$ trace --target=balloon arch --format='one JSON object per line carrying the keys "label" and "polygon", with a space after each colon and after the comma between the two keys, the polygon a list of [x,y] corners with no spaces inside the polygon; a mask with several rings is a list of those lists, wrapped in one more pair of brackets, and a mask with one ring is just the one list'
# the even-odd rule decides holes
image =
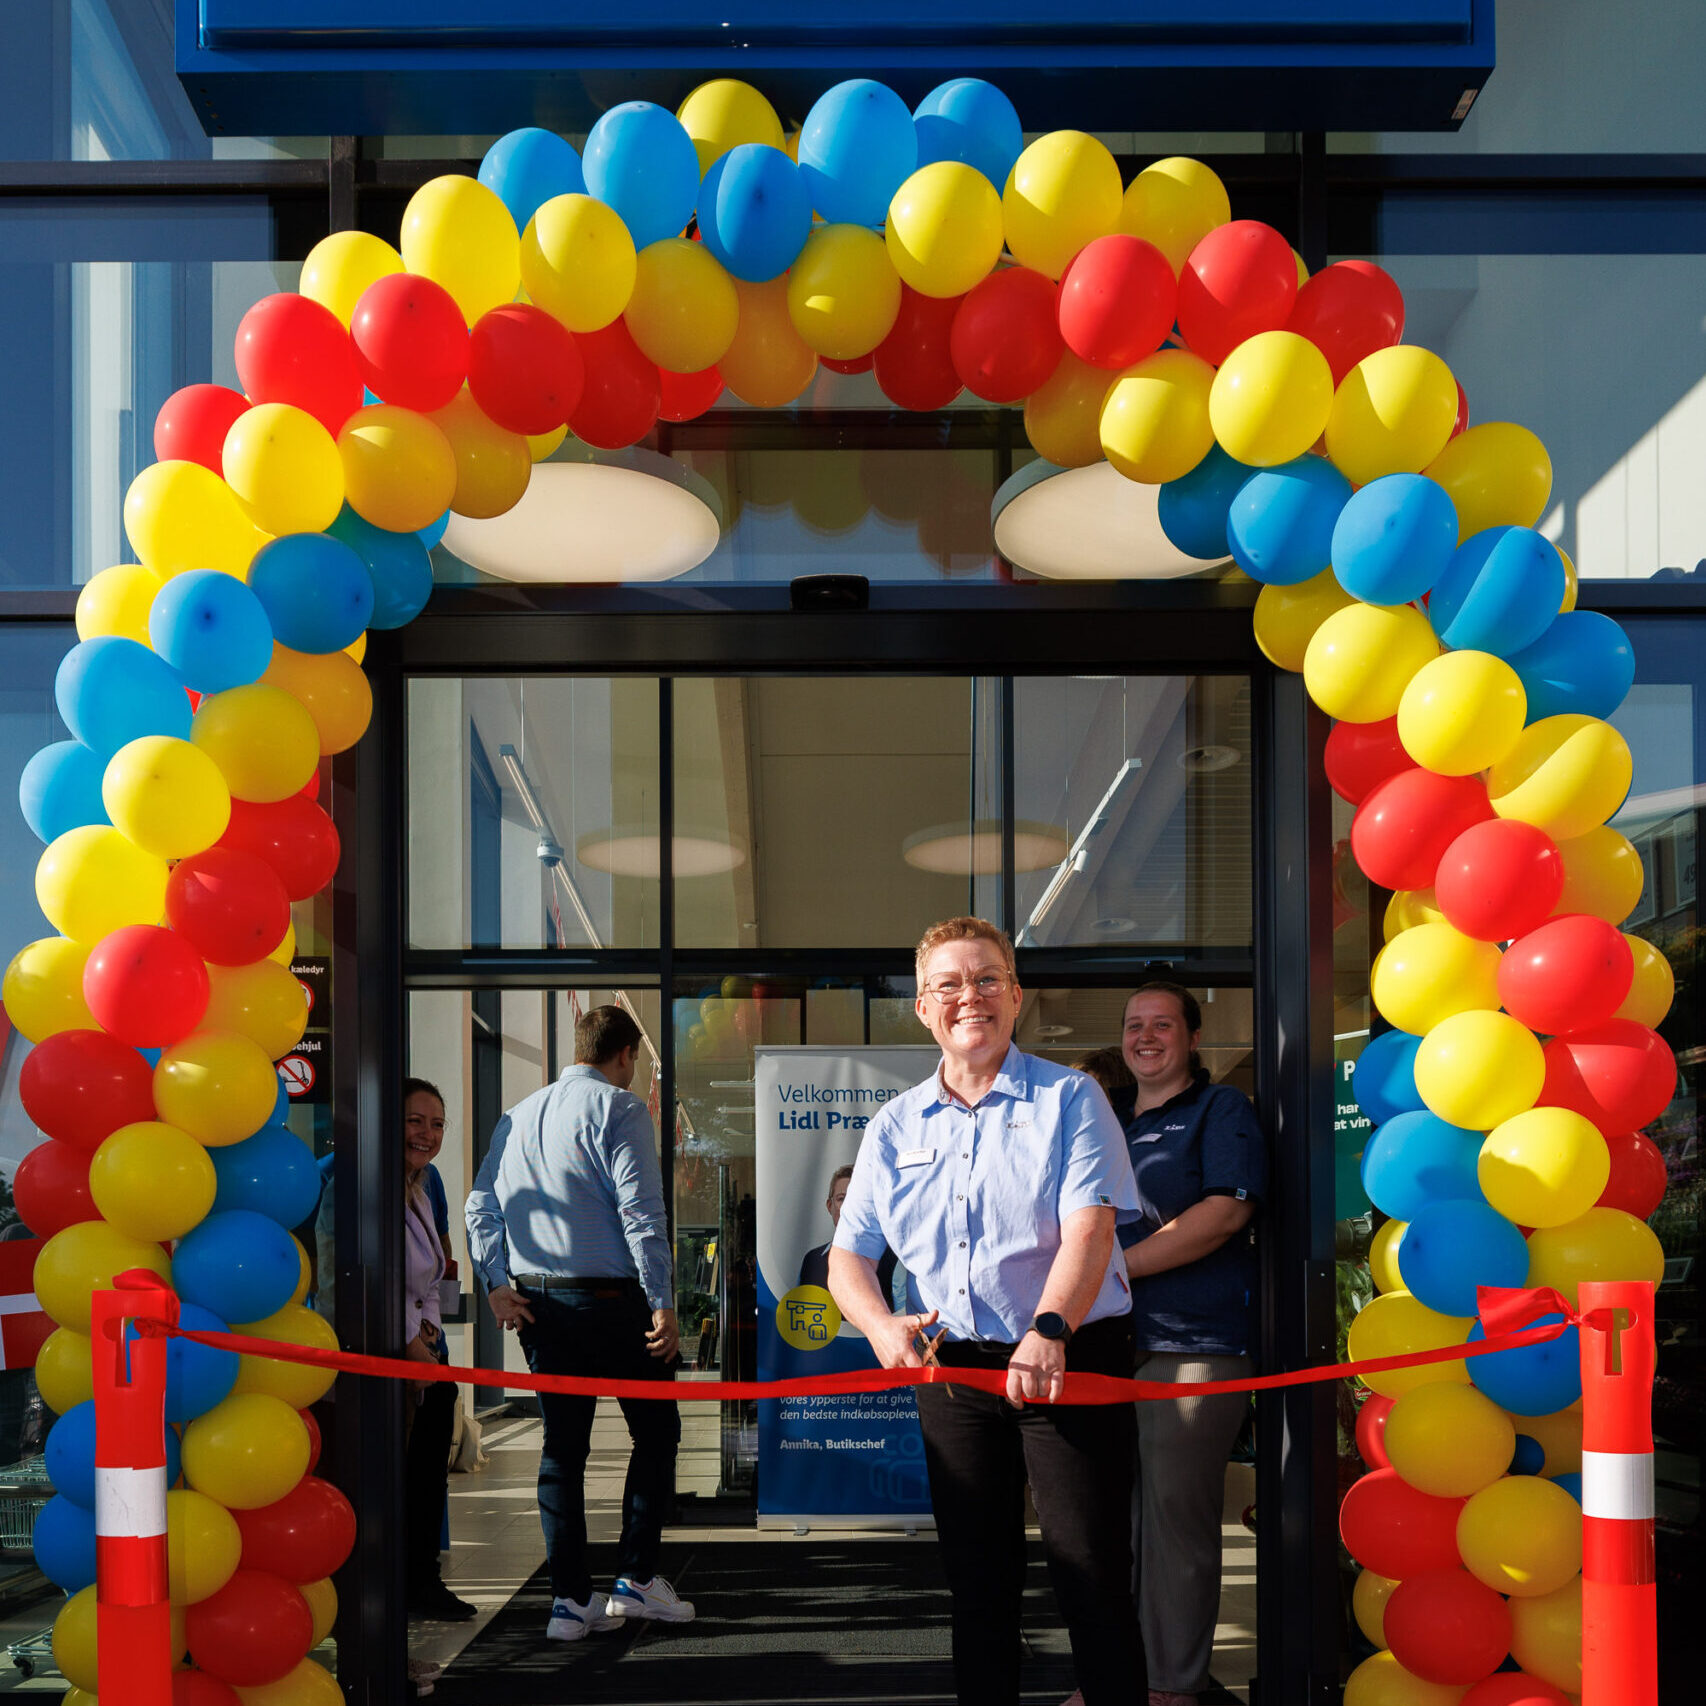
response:
{"label": "balloon arch", "polygon": [[[1059,130],[1025,145],[1013,106],[987,82],[947,82],[911,113],[888,87],[859,79],[830,89],[792,137],[757,90],[725,79],[697,89],[676,113],[632,101],[599,119],[584,152],[536,128],[502,137],[474,177],[437,177],[409,201],[398,242],[342,231],[313,248],[298,292],[256,302],[237,331],[238,391],[194,384],[167,400],[123,516],[138,563],[105,569],[83,588],[56,699],[73,738],[34,755],[21,783],[23,813],[44,843],[36,891],[55,935],[24,947],[4,974],[6,1011],[32,1043],[20,1093],[45,1139],[18,1168],[16,1201],[44,1244],[35,1291],[57,1325],[38,1362],[56,1487],[35,1534],[40,1563],[71,1594],[54,1631],[59,1666],[78,1688],[95,1688],[89,1294],[128,1267],[169,1276],[190,1322],[318,1345],[332,1332],[303,1302],[308,1260],[288,1229],[312,1212],[319,1181],[308,1149],[283,1126],[278,1061],[306,1024],[288,909],[331,880],[339,842],[316,796],[320,760],[355,743],[370,718],[363,631],[406,624],[425,604],[445,516],[502,514],[566,434],[611,449],[709,409],[725,388],[753,406],[787,406],[824,366],[874,376],[896,405],[940,409],[961,391],[1022,408],[1039,455],[1159,485],[1162,526],[1188,554],[1232,558],[1259,583],[1255,637],[1333,719],[1327,775],[1356,809],[1350,850],[1370,881],[1395,891],[1370,988],[1389,1030],[1368,1044],[1355,1079],[1374,1131],[1361,1174],[1385,1221],[1371,1253],[1378,1294],[1350,1327],[1352,1355],[1379,1356],[1475,1338],[1475,1286],[1658,1278],[1662,1162],[1641,1132],[1674,1087],[1672,1054],[1655,1032],[1673,993],[1664,957],[1618,929],[1642,890],[1639,856],[1609,822],[1631,784],[1630,750],[1608,721],[1633,681],[1633,655],[1615,622],[1576,610],[1573,566],[1536,528],[1551,491],[1546,449],[1519,424],[1468,425],[1465,395],[1438,356],[1402,342],[1403,297],[1379,266],[1345,260],[1310,277],[1282,235],[1232,213],[1216,174],[1190,159],[1160,160],[1124,186],[1114,156],[1089,134]],[[1579,1687],[1580,1419],[1573,1333],[1555,1346],[1376,1377],[1356,1431],[1369,1472],[1344,1498],[1342,1536],[1361,1567],[1354,1610],[1376,1650],[1347,1686],[1347,1706],[1506,1701],[1510,1653],[1545,1699]],[[210,1702],[256,1686],[274,1706],[339,1698],[307,1651],[329,1628],[354,1517],[314,1466],[310,1405],[331,1377],[177,1342],[167,1411],[184,1484],[168,1493],[172,1599]]]}

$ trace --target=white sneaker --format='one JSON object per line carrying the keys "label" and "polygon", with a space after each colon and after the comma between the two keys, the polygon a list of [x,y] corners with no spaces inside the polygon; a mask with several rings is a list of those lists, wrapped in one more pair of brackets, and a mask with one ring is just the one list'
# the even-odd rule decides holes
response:
{"label": "white sneaker", "polygon": [[548,1639],[563,1641],[578,1641],[589,1633],[605,1631],[617,1627],[619,1620],[598,1609],[598,1596],[593,1593],[585,1603],[561,1597],[554,1598],[546,1632]]}
{"label": "white sneaker", "polygon": [[615,1620],[640,1619],[684,1623],[694,1619],[695,1609],[692,1603],[679,1597],[669,1582],[660,1575],[643,1584],[624,1576],[617,1578],[606,1606],[606,1617]]}

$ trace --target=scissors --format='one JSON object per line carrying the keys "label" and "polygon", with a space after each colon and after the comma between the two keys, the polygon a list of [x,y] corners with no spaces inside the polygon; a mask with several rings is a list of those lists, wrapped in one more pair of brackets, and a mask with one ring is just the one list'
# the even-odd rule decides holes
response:
{"label": "scissors", "polygon": [[915,1346],[918,1350],[924,1367],[940,1367],[937,1355],[937,1347],[945,1335],[946,1327],[940,1327],[934,1338],[929,1337],[921,1328],[915,1335]]}

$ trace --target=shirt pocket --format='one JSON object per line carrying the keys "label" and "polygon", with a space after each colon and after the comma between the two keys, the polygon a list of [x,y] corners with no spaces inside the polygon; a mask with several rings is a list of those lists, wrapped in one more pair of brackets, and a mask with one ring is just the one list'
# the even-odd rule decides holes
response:
{"label": "shirt pocket", "polygon": [[1001,1126],[979,1136],[992,1138],[989,1154],[982,1158],[981,1194],[984,1226],[1006,1248],[1051,1247],[1059,1238],[1059,1139],[1056,1125],[1033,1118],[1030,1108],[1022,1104],[1017,1114],[1018,1124],[1005,1118]]}

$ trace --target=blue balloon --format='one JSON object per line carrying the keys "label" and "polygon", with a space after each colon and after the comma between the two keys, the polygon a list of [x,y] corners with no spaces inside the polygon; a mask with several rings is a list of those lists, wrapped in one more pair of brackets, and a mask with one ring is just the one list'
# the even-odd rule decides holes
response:
{"label": "blue balloon", "polygon": [[671,112],[650,102],[629,101],[608,110],[595,123],[586,140],[583,168],[588,193],[607,204],[624,220],[637,250],[682,233],[693,213],[699,185],[698,155],[683,126]]}
{"label": "blue balloon", "polygon": [[211,1214],[177,1243],[172,1262],[172,1283],[181,1298],[234,1323],[251,1323],[272,1315],[288,1303],[301,1275],[297,1247],[287,1230],[265,1215],[241,1209]]}
{"label": "blue balloon", "polygon": [[268,1118],[268,1124],[284,1125],[288,1118],[291,1104],[287,1085],[284,1077],[280,1074],[274,1108]]}
{"label": "blue balloon", "polygon": [[1253,473],[1234,496],[1227,517],[1226,540],[1235,561],[1249,576],[1265,584],[1288,586],[1307,581],[1329,567],[1335,525],[1351,494],[1350,482],[1325,458],[1305,456],[1287,464]]}
{"label": "blue balloon", "polygon": [[586,193],[586,182],[579,154],[565,139],[553,132],[535,127],[514,130],[499,138],[485,154],[478,172],[478,181],[499,196],[509,210],[519,233],[524,231],[540,205],[562,194]]}
{"label": "blue balloon", "polygon": [[250,567],[248,584],[260,601],[279,643],[294,651],[326,655],[351,645],[370,623],[374,605],[374,584],[359,555],[342,541],[323,534],[290,534],[273,540],[258,551]]}
{"label": "blue balloon", "polygon": [[148,647],[130,638],[100,635],[75,645],[60,663],[55,680],[55,703],[70,733],[104,760],[133,739],[155,734],[188,739],[192,717],[182,678],[173,667]]}
{"label": "blue balloon", "polygon": [[1558,615],[1537,642],[1507,659],[1521,680],[1527,695],[1527,720],[1531,723],[1557,714],[1576,713],[1607,720],[1622,703],[1634,682],[1635,662],[1628,636],[1616,621],[1596,611],[1573,611]]}
{"label": "blue balloon", "polygon": [[373,589],[373,608],[366,625],[377,630],[404,626],[418,615],[430,598],[433,582],[430,553],[416,532],[392,532],[373,525],[346,505],[327,530],[330,536],[349,546],[366,566]]}
{"label": "blue balloon", "polygon": [[240,1143],[209,1150],[218,1182],[213,1213],[242,1208],[263,1214],[287,1229],[296,1227],[314,1213],[320,1195],[320,1175],[308,1145],[281,1124],[269,1124]]}
{"label": "blue balloon", "polygon": [[918,165],[918,135],[910,112],[893,89],[870,79],[850,79],[830,88],[814,103],[802,127],[798,147],[799,166],[815,209],[826,222],[881,227],[886,221],[890,200]]}
{"label": "blue balloon", "polygon": [[[58,1493],[91,1514],[95,1508],[95,1408],[92,1400],[85,1400],[58,1418],[50,1430],[43,1450],[48,1477]],[[167,1486],[175,1485],[181,1472],[181,1448],[177,1432],[169,1426],[165,1431]]]}
{"label": "blue balloon", "polygon": [[[1559,1338],[1543,1343],[1466,1359],[1465,1366],[1475,1387],[1506,1410],[1522,1416],[1551,1415],[1572,1405],[1581,1395],[1578,1330],[1572,1325]],[[1487,1337],[1478,1320],[1468,1334],[1468,1343],[1479,1343]],[[1555,1313],[1540,1317],[1532,1326],[1551,1325],[1564,1319]]]}
{"label": "blue balloon", "polygon": [[1490,528],[1472,536],[1460,546],[1433,588],[1428,613],[1436,634],[1451,648],[1481,650],[1506,658],[1536,643],[1557,616],[1566,592],[1566,573],[1556,548],[1534,529],[1510,526]]}
{"label": "blue balloon", "polygon": [[1394,1029],[1371,1039],[1356,1061],[1350,1086],[1363,1113],[1379,1127],[1400,1113],[1421,1111],[1426,1106],[1415,1085],[1414,1064],[1422,1038]]}
{"label": "blue balloon", "polygon": [[1580,1504],[1582,1500],[1582,1475],[1578,1472],[1565,1472],[1550,1478],[1553,1482],[1566,1490]]}
{"label": "blue balloon", "polygon": [[60,1493],[51,1498],[36,1517],[32,1534],[32,1545],[36,1566],[67,1594],[73,1594],[94,1582],[96,1574],[96,1535],[94,1514]]}
{"label": "blue balloon", "polygon": [[1412,602],[1431,590],[1449,564],[1458,544],[1459,521],[1452,499],[1438,483],[1421,474],[1399,473],[1377,478],[1353,494],[1339,516],[1332,535],[1331,562],[1339,582],[1354,597],[1371,604],[1396,605]]}
{"label": "blue balloon", "polygon": [[1410,1217],[1398,1249],[1398,1263],[1405,1287],[1422,1303],[1441,1314],[1468,1318],[1478,1314],[1477,1287],[1521,1287],[1527,1278],[1529,1260],[1526,1242],[1517,1227],[1478,1197],[1473,1200],[1434,1200]]}
{"label": "blue balloon", "polygon": [[20,810],[33,833],[46,843],[73,828],[110,823],[101,792],[105,761],[77,740],[54,742],[36,752],[26,763],[19,779]]}
{"label": "blue balloon", "polygon": [[1157,497],[1159,522],[1166,537],[1184,554],[1206,560],[1220,560],[1227,555],[1228,516],[1233,500],[1251,474],[1252,468],[1233,459],[1216,444],[1198,466],[1177,480],[1160,484]]}
{"label": "blue balloon", "polygon": [[725,269],[742,280],[760,282],[778,277],[792,265],[811,230],[813,206],[799,169],[786,155],[771,147],[744,143],[723,154],[708,170],[697,194],[699,230],[706,247]]}
{"label": "blue balloon", "polygon": [[960,78],[941,84],[930,92],[914,110],[918,167],[944,160],[955,160],[970,164],[986,176],[1000,194],[1024,145],[1021,122],[1010,100],[1000,89],[982,79]]}
{"label": "blue balloon", "polygon": [[447,510],[443,515],[425,528],[418,530],[416,535],[425,547],[430,551],[440,543],[447,530],[451,511]]}
{"label": "blue balloon", "polygon": [[1539,1441],[1529,1435],[1517,1433],[1512,1460],[1507,1470],[1507,1474],[1536,1476],[1540,1474],[1544,1466],[1545,1452]]}
{"label": "blue balloon", "polygon": [[260,601],[250,587],[229,574],[207,569],[185,571],[169,579],[151,603],[148,627],[154,650],[180,673],[186,685],[201,693],[216,693],[257,681],[271,664],[274,634]]}
{"label": "blue balloon", "polygon": [[[174,1337],[167,1343],[166,1421],[184,1424],[212,1408],[230,1394],[239,1372],[240,1358],[237,1353]],[[209,1310],[191,1304],[180,1304],[179,1325],[193,1330],[224,1333],[230,1330],[227,1323]],[[128,1341],[137,1337],[134,1325],[125,1332]]]}
{"label": "blue balloon", "polygon": [[1477,1176],[1477,1162],[1484,1134],[1450,1125],[1429,1111],[1400,1113],[1381,1125],[1369,1139],[1364,1151],[1362,1175],[1364,1187],[1372,1201],[1386,1215],[1409,1222],[1432,1203],[1455,1200],[1483,1200]]}

